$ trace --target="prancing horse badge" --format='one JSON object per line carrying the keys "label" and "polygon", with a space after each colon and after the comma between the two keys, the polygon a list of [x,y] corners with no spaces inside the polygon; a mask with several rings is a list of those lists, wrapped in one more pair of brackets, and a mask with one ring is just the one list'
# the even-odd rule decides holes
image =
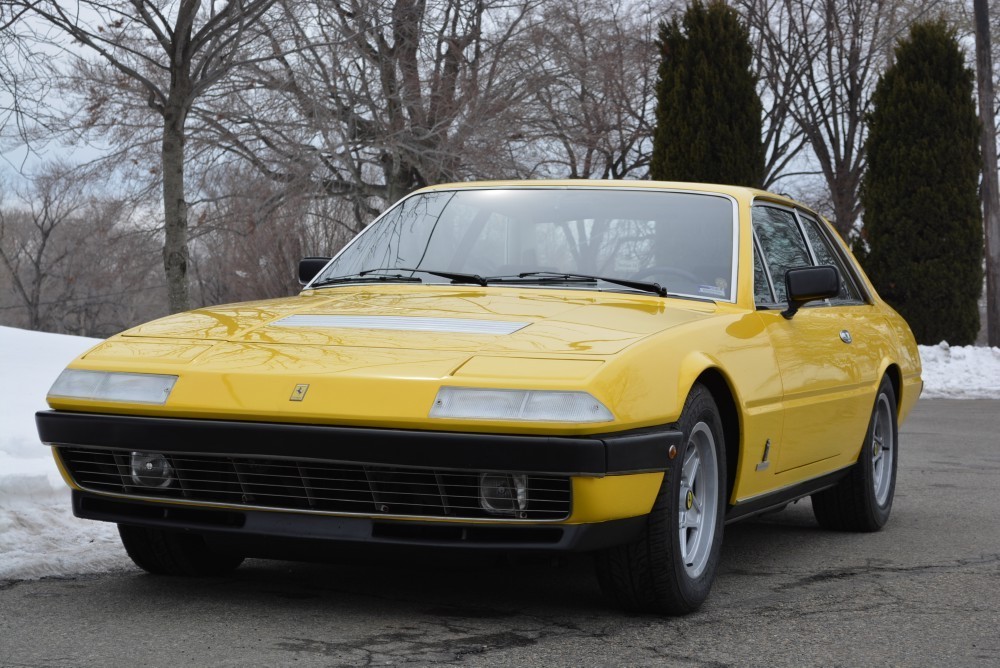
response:
{"label": "prancing horse badge", "polygon": [[300,384],[296,385],[290,398],[290,401],[303,401],[309,386],[308,384]]}

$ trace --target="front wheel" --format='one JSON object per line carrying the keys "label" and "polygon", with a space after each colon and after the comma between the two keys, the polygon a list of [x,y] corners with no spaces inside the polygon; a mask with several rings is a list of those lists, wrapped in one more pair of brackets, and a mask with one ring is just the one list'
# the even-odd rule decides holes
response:
{"label": "front wheel", "polygon": [[219,576],[235,570],[245,559],[241,556],[217,551],[207,544],[204,538],[200,535],[151,527],[141,527],[118,524],[119,532],[123,544],[129,556],[136,565],[152,574],[197,577]]}
{"label": "front wheel", "polygon": [[684,407],[679,425],[684,437],[683,444],[670,462],[658,495],[641,534],[635,542],[607,549],[597,555],[597,571],[602,590],[625,609],[675,615],[687,614],[697,609],[708,596],[718,565],[723,533],[726,486],[725,445],[719,412],[711,393],[700,384],[693,387]]}
{"label": "front wheel", "polygon": [[888,520],[893,501],[898,457],[898,429],[896,411],[896,399],[894,389],[888,377],[884,377],[880,385],[858,461],[847,475],[834,487],[812,495],[812,503],[815,517],[823,528],[844,531],[873,532],[882,528]]}

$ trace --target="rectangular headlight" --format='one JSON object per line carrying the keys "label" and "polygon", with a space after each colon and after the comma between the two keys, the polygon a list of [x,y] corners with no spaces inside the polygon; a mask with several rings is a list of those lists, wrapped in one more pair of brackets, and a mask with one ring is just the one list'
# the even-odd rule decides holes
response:
{"label": "rectangular headlight", "polygon": [[171,375],[94,371],[71,369],[66,369],[60,375],[50,389],[48,395],[54,397],[151,404],[161,405],[165,403],[178,377]]}
{"label": "rectangular headlight", "polygon": [[575,391],[524,390],[448,387],[441,387],[429,414],[430,418],[441,418],[560,422],[575,423],[608,422],[614,419],[610,411],[599,401],[587,392]]}

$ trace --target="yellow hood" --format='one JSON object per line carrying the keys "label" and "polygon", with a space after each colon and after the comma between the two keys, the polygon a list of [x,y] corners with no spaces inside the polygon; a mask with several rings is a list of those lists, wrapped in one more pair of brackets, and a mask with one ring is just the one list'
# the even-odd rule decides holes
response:
{"label": "yellow hood", "polygon": [[655,332],[704,316],[715,308],[711,304],[671,301],[671,309],[662,298],[595,292],[531,289],[473,289],[455,286],[404,286],[394,285],[306,292],[296,297],[205,308],[156,320],[124,332],[124,337],[330,346],[476,352],[610,355]]}
{"label": "yellow hood", "polygon": [[[428,411],[441,385],[598,391],[596,381],[620,352],[652,334],[695,320],[701,320],[717,309],[713,304],[597,291],[442,286],[380,285],[307,291],[296,297],[206,308],[164,318],[133,328],[97,346],[72,364],[74,368],[178,375],[178,380],[165,406],[148,406],[49,398],[53,408],[148,415],[446,429],[523,429],[512,425],[471,425],[459,421],[427,423]],[[542,425],[541,430],[567,429],[567,425]]]}

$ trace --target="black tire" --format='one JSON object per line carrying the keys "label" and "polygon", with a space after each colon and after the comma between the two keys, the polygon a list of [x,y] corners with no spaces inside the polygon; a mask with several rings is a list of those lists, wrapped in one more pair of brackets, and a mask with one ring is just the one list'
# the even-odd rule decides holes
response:
{"label": "black tire", "polygon": [[[673,615],[683,615],[697,610],[708,596],[717,571],[722,541],[727,496],[725,446],[719,411],[711,394],[703,385],[695,384],[687,398],[679,424],[684,440],[676,455],[670,462],[658,495],[641,534],[635,542],[607,549],[596,555],[597,574],[602,589],[608,597],[627,610]],[[712,528],[712,533],[705,536],[704,547],[695,551],[702,553],[700,570],[684,563],[680,542],[680,503],[683,464],[689,449],[697,439],[705,440],[705,426],[710,434],[715,456],[715,505],[714,522],[704,521],[704,526]],[[690,512],[690,501],[685,512]]]}
{"label": "black tire", "polygon": [[[879,387],[869,424],[858,460],[847,475],[836,486],[812,495],[812,504],[815,517],[822,528],[839,531],[872,532],[880,530],[888,521],[893,501],[898,461],[898,440],[897,407],[894,389],[888,377],[884,377]],[[875,459],[882,452],[882,469],[878,468]],[[876,485],[876,479],[881,480],[881,485]]]}
{"label": "black tire", "polygon": [[118,524],[119,532],[123,544],[129,556],[136,565],[152,574],[195,577],[207,577],[223,575],[236,569],[245,560],[242,556],[220,552],[212,549],[200,535],[147,527],[140,527]]}

